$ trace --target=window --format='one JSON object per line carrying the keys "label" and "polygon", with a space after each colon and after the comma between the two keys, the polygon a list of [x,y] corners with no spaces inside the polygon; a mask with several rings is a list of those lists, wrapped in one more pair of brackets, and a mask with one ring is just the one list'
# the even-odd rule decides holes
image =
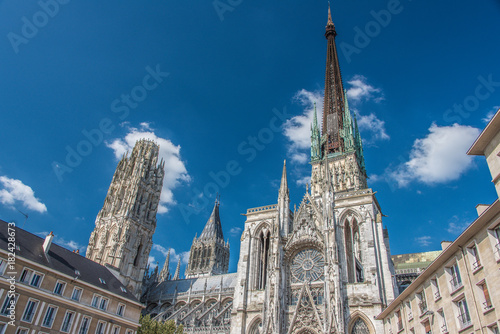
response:
{"label": "window", "polygon": [[91,305],[92,307],[96,307],[96,309],[99,305],[101,300],[101,296],[97,295],[94,295],[92,301]]}
{"label": "window", "polygon": [[105,298],[101,298],[100,304],[99,307],[101,310],[106,310],[107,308],[108,302],[109,300]]}
{"label": "window", "polygon": [[488,333],[496,334],[500,334],[500,332],[498,327],[495,323],[495,325],[489,327],[490,332]]}
{"label": "window", "polygon": [[120,326],[114,326],[112,331],[111,334],[119,334],[120,330]]}
{"label": "window", "polygon": [[420,310],[420,314],[424,314],[427,310],[427,305],[425,295],[425,291],[422,290],[422,291],[416,294],[417,299],[419,308]]}
{"label": "window", "polygon": [[61,332],[67,333],[70,331],[71,327],[74,317],[74,313],[75,312],[67,311],[64,318],[61,328]]}
{"label": "window", "polygon": [[80,327],[78,333],[79,334],[87,334],[90,326],[91,320],[91,318],[89,317],[84,316],[81,322]]}
{"label": "window", "polygon": [[27,268],[24,268],[19,280],[21,282],[29,284],[35,287],[39,287],[43,277],[44,276],[40,273],[39,273]]}
{"label": "window", "polygon": [[472,265],[472,270],[475,271],[481,268],[482,267],[478,252],[476,244],[473,244],[473,245],[467,248],[467,249],[469,256],[470,261]]}
{"label": "window", "polygon": [[104,334],[105,327],[105,323],[101,322],[99,322],[96,328],[95,334]]}
{"label": "window", "polygon": [[51,328],[55,317],[57,312],[57,307],[53,306],[54,305],[49,305],[45,314],[42,324],[43,327]]}
{"label": "window", "polygon": [[485,281],[484,280],[477,284],[477,285],[481,291],[483,296],[482,300],[483,300],[482,304],[483,306],[483,310],[485,311],[489,310],[493,307],[488,289],[488,288]]}
{"label": "window", "polygon": [[129,329],[128,331],[127,329],[127,334],[133,334],[133,331]]}
{"label": "window", "polygon": [[54,293],[60,295],[62,295],[64,291],[64,289],[66,285],[67,284],[61,281],[58,281],[55,286]]}
{"label": "window", "polygon": [[413,315],[411,306],[411,302],[409,301],[406,302],[406,306],[407,312],[408,320],[412,320],[413,319]]}
{"label": "window", "polygon": [[117,313],[116,311],[117,315],[122,316],[123,316],[124,312],[125,306],[124,304],[118,304]]}
{"label": "window", "polygon": [[101,278],[99,278],[100,283],[105,284],[106,284],[105,280]]}
{"label": "window", "polygon": [[22,318],[22,322],[23,321],[31,323],[36,312],[37,307],[39,302],[37,300],[29,299],[27,304],[26,305]]}
{"label": "window", "polygon": [[[0,258],[0,275],[3,275],[8,263],[8,261],[2,258]],[[2,332],[0,328],[0,333],[2,333]]]}
{"label": "window", "polygon": [[460,274],[457,261],[450,267],[449,268],[449,272],[451,276],[450,283],[451,288],[452,292],[456,290],[462,286],[462,283]]}
{"label": "window", "polygon": [[74,287],[71,298],[72,299],[76,301],[79,301],[81,297],[82,291],[82,289],[77,287]]}
{"label": "window", "polygon": [[500,225],[499,225],[488,231],[490,235],[490,239],[492,242],[494,248],[493,250],[497,261],[500,260]]}
{"label": "window", "polygon": [[7,324],[5,323],[1,323],[0,321],[0,334],[4,334],[6,330],[7,326]]}
{"label": "window", "polygon": [[28,334],[28,329],[19,327],[16,332],[16,334]]}
{"label": "window", "polygon": [[439,299],[441,297],[439,287],[437,278],[433,278],[435,279],[431,279],[431,283],[432,289],[434,293],[434,296],[435,300]]}
{"label": "window", "polygon": [[459,327],[463,329],[471,324],[471,320],[467,304],[465,298],[462,299],[455,303],[457,304],[456,305],[458,310],[458,316],[457,318],[459,323]]}
{"label": "window", "polygon": [[448,332],[445,315],[444,316],[444,312],[442,309],[437,312],[439,316],[439,324],[441,329],[441,333],[448,333]]}
{"label": "window", "polygon": [[397,321],[397,325],[398,331],[402,330],[403,329],[403,325],[401,315],[401,310],[399,310],[395,312],[395,314]]}
{"label": "window", "polygon": [[431,326],[429,321],[428,319],[423,322],[424,329],[426,334],[430,334],[432,333],[431,328]]}
{"label": "window", "polygon": [[15,313],[15,308],[17,300],[19,296],[18,294],[14,295],[10,294],[8,294],[5,299],[1,309],[0,310],[0,314],[2,315],[6,315],[10,314],[10,311],[14,311]]}

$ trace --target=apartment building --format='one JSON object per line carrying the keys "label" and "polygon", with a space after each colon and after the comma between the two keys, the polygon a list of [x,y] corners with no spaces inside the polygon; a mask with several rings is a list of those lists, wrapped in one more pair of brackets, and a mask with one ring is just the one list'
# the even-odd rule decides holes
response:
{"label": "apartment building", "polygon": [[107,268],[63,247],[52,243],[53,237],[52,232],[44,239],[6,222],[0,220],[0,333],[31,334],[57,333],[100,334],[136,334],[142,305]]}
{"label": "apartment building", "polygon": [[[400,294],[376,319],[383,320],[385,333],[439,334],[444,333],[499,333],[500,305],[500,294],[496,291],[500,286],[500,202],[498,198],[492,205],[477,205],[478,217],[455,241],[448,245],[442,252],[413,283]],[[492,119],[469,150],[468,154],[485,156],[492,175],[492,180],[500,196],[500,110]]]}

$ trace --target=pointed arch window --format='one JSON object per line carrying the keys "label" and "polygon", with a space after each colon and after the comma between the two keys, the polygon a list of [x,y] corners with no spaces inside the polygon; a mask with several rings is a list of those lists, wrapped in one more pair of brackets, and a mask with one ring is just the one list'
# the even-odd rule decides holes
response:
{"label": "pointed arch window", "polygon": [[257,265],[257,272],[256,289],[263,289],[266,285],[268,264],[269,252],[270,234],[268,230],[264,230],[260,232],[258,240]]}
{"label": "pointed arch window", "polygon": [[358,318],[355,322],[353,326],[350,334],[370,334],[370,332],[366,323],[360,318]]}
{"label": "pointed arch window", "polygon": [[346,262],[348,281],[349,283],[362,282],[364,281],[364,275],[362,261],[362,257],[360,235],[359,227],[356,219],[352,219],[350,223],[346,220],[344,229],[345,241]]}
{"label": "pointed arch window", "polygon": [[138,266],[139,264],[140,257],[142,249],[142,244],[140,244],[137,249],[137,251],[133,264],[134,266]]}

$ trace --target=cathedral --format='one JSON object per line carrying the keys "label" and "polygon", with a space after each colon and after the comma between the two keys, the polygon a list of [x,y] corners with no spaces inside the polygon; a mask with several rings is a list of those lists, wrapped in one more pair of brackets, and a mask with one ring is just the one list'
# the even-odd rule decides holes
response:
{"label": "cathedral", "polygon": [[351,114],[343,85],[335,41],[336,33],[329,8],[326,28],[327,52],[324,102],[321,129],[315,111],[311,131],[311,180],[300,203],[291,210],[286,167],[284,162],[277,203],[247,209],[241,240],[237,273],[228,273],[229,243],[224,241],[218,198],[201,234],[194,237],[184,280],[180,278],[180,261],[174,274],[169,273],[169,255],[162,269],[157,268],[150,273],[146,266],[156,224],[156,215],[164,172],[164,162],[158,163],[158,145],[146,140],[138,141],[129,158],[125,155],[119,163],[102,209],[97,216],[95,229],[90,238],[87,257],[108,267],[146,306],[145,312],[158,321],[172,320],[183,325],[185,333],[290,333],[328,333],[371,334],[384,332],[383,323],[375,318],[397,295],[387,233],[382,224],[382,212],[374,192],[368,186],[362,146],[355,115]]}

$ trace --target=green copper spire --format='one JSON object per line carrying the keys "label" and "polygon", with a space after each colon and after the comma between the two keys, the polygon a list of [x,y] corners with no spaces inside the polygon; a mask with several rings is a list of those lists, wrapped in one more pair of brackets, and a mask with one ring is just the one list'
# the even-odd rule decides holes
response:
{"label": "green copper spire", "polygon": [[354,138],[354,142],[356,149],[356,155],[360,166],[362,171],[366,173],[364,158],[363,151],[362,142],[357,123],[357,118],[355,112],[354,114],[354,132],[355,130]]}
{"label": "green copper spire", "polygon": [[318,125],[317,118],[316,103],[314,103],[314,109],[313,122],[311,126],[311,161],[313,161],[321,159],[321,137]]}

